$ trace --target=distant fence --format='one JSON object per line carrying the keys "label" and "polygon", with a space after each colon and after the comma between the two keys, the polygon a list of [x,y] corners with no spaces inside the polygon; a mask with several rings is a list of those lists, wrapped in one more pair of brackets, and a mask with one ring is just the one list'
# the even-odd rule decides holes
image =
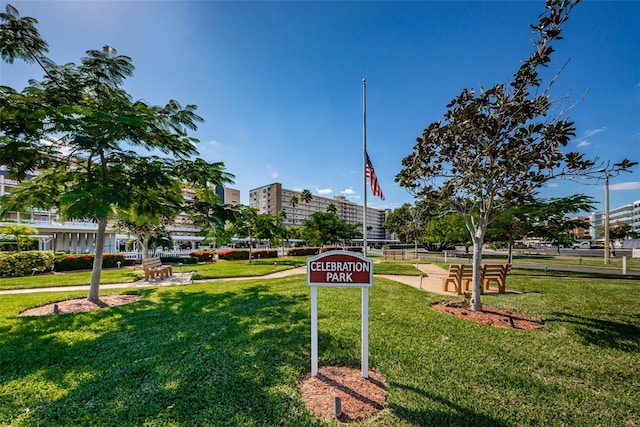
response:
{"label": "distant fence", "polygon": [[[159,257],[188,257],[195,250],[190,249],[188,250],[178,250],[162,251],[150,252],[150,256]],[[125,260],[141,261],[143,256],[142,251],[128,251],[124,252]]]}

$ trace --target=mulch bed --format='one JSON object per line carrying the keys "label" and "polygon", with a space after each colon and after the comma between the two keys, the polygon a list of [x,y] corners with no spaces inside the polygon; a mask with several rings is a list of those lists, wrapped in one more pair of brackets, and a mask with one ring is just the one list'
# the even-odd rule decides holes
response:
{"label": "mulch bed", "polygon": [[441,312],[478,323],[504,328],[528,330],[539,329],[544,326],[544,322],[538,319],[533,318],[520,313],[516,313],[491,307],[483,306],[483,311],[473,311],[469,310],[464,301],[448,301],[450,302],[432,304],[432,308]]}
{"label": "mulch bed", "polygon": [[[345,423],[364,420],[384,408],[386,400],[386,393],[387,387],[381,375],[375,370],[368,370],[368,378],[363,378],[360,369],[342,366],[319,367],[317,377],[312,377],[309,373],[299,382],[298,389],[308,409],[319,417],[326,419],[333,419]],[[334,397],[340,398],[341,402],[342,415],[337,419],[334,410]]]}
{"label": "mulch bed", "polygon": [[19,316],[41,316],[73,313],[90,311],[102,308],[117,306],[137,301],[144,297],[141,295],[132,295],[125,294],[121,295],[116,295],[102,296],[97,303],[90,301],[85,298],[73,299],[62,301],[28,309],[20,313]]}

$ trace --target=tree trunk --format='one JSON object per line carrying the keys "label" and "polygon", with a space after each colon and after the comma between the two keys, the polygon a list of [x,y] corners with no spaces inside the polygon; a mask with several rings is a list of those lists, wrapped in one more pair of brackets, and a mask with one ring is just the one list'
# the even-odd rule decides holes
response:
{"label": "tree trunk", "polygon": [[508,253],[507,262],[510,264],[514,263],[513,262],[513,252],[514,242],[513,238],[509,238],[508,243]]}
{"label": "tree trunk", "polygon": [[472,292],[469,309],[472,311],[482,311],[481,294],[482,281],[481,278],[482,248],[484,241],[484,236],[486,229],[486,222],[481,216],[476,227],[473,234],[473,264]]}
{"label": "tree trunk", "polygon": [[102,266],[104,246],[107,222],[107,218],[103,218],[99,221],[96,239],[96,245],[89,292],[87,299],[90,301],[95,302],[99,301],[99,293],[100,279]]}
{"label": "tree trunk", "polygon": [[149,258],[149,248],[150,236],[144,235],[143,234],[142,241],[142,257],[145,258]]}

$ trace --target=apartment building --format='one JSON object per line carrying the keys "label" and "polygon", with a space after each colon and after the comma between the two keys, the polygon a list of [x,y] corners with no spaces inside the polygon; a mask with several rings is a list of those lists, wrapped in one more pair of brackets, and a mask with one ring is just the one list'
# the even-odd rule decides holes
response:
{"label": "apartment building", "polygon": [[[336,212],[339,217],[352,224],[362,224],[363,218],[364,206],[352,202],[342,196],[337,196],[330,198],[314,195],[311,201],[307,203],[301,200],[301,192],[283,188],[281,183],[274,183],[249,190],[249,206],[256,209],[261,213],[276,215],[283,211],[287,214],[284,222],[284,226],[302,226],[302,221],[316,212],[326,212],[329,205],[333,204],[336,208]],[[397,241],[394,236],[383,228],[384,222],[390,211],[367,207],[367,226],[369,230],[367,237],[368,242],[381,243]],[[293,195],[298,200],[296,204],[291,203]]]}
{"label": "apartment building", "polygon": [[[640,232],[640,199],[632,203],[615,208],[609,210],[609,224],[614,225],[618,223],[628,224],[633,232]],[[601,230],[604,224],[605,212],[601,212],[594,212],[591,216],[591,235],[594,240],[603,239],[605,233]]]}
{"label": "apartment building", "polygon": [[[27,214],[16,212],[11,212],[3,218],[0,218],[0,227],[5,223],[18,223],[30,226],[38,230],[39,249],[46,250],[67,251],[73,253],[94,253],[97,229],[97,224],[89,221],[61,221],[60,216],[55,208],[50,210],[31,209]],[[175,248],[197,248],[203,238],[198,235],[200,228],[195,225],[191,217],[185,213],[177,216],[167,228],[171,235]],[[110,224],[107,229],[104,247],[105,252],[115,252],[124,251],[128,241],[135,237],[127,233],[114,229]],[[10,175],[5,166],[0,166],[0,196],[10,193],[12,188],[18,185],[17,181]],[[224,187],[215,189],[223,204],[240,204],[240,190]],[[195,191],[185,185],[182,190],[183,197],[188,200],[195,195]]]}

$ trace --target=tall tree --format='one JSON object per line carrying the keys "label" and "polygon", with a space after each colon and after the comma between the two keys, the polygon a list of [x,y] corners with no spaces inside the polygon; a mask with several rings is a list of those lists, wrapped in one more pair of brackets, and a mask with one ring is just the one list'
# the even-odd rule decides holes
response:
{"label": "tall tree", "polygon": [[567,216],[579,212],[588,211],[594,209],[593,203],[594,201],[591,197],[584,195],[574,195],[562,198],[542,199],[538,200],[528,207],[531,226],[528,235],[533,236],[540,237],[557,248],[557,252],[560,253],[560,246],[570,246],[575,240],[575,238],[573,230],[580,227],[589,227],[590,220],[572,219]]}
{"label": "tall tree", "polygon": [[412,153],[402,160],[402,169],[395,179],[421,199],[446,201],[447,208],[462,215],[473,244],[473,289],[471,299],[471,310],[482,310],[480,271],[483,245],[488,224],[501,212],[532,199],[534,192],[550,179],[595,171],[597,165],[577,152],[563,153],[563,149],[575,134],[574,125],[563,112],[551,114],[551,107],[556,105],[550,95],[551,84],[541,89],[540,69],[548,66],[554,49],[553,42],[561,39],[561,29],[578,0],[548,0],[537,24],[530,26],[537,35],[531,56],[521,65],[508,84],[500,83],[488,89],[481,88],[477,96],[473,90],[465,89],[449,103],[443,120],[430,124],[419,137]]}
{"label": "tall tree", "polygon": [[330,212],[316,212],[302,221],[304,227],[303,235],[306,241],[314,245],[333,244],[343,242],[362,236],[358,228],[362,225],[360,224],[351,224],[339,217],[336,213]]}
{"label": "tall tree", "polygon": [[290,198],[290,202],[291,204],[295,211],[295,208],[299,202],[299,199],[297,195],[293,194]]}
{"label": "tall tree", "polygon": [[229,229],[229,233],[239,238],[247,238],[249,245],[249,262],[252,262],[252,255],[253,240],[256,236],[256,231],[258,228],[258,213],[257,209],[244,205],[239,205],[238,210],[238,214],[230,224]]}
{"label": "tall tree", "polygon": [[[0,87],[0,161],[19,179],[36,169],[41,173],[35,178],[25,182],[2,201],[1,211],[17,210],[25,206],[44,208],[57,207],[63,218],[92,220],[98,224],[94,262],[88,299],[98,301],[101,269],[107,223],[118,209],[134,210],[136,215],[157,216],[168,208],[175,209],[185,201],[175,193],[177,183],[184,182],[201,186],[203,179],[210,179],[209,183],[221,185],[230,178],[219,163],[209,163],[200,159],[192,160],[197,154],[195,138],[188,136],[202,119],[195,113],[196,105],[181,106],[175,99],[162,106],[151,105],[143,101],[135,101],[122,87],[126,78],[132,75],[134,68],[131,58],[118,54],[112,47],[106,46],[101,50],[89,50],[79,65],[72,63],[60,66],[45,56],[48,46],[36,28],[37,20],[29,17],[22,18],[16,9],[8,5],[5,13],[0,14],[0,54],[3,60],[11,64],[16,58],[40,65],[45,73],[42,81],[31,81],[21,92],[5,86]],[[206,171],[203,177],[195,171]],[[161,156],[149,154],[159,152]]]}
{"label": "tall tree", "polygon": [[313,198],[311,191],[307,189],[303,189],[301,193],[299,198],[300,200],[301,201],[306,203],[309,204]]}
{"label": "tall tree", "polygon": [[32,227],[27,226],[18,224],[8,224],[0,228],[0,234],[14,239],[16,243],[16,247],[19,252],[30,243],[31,239],[29,236],[38,234],[38,230]]}

